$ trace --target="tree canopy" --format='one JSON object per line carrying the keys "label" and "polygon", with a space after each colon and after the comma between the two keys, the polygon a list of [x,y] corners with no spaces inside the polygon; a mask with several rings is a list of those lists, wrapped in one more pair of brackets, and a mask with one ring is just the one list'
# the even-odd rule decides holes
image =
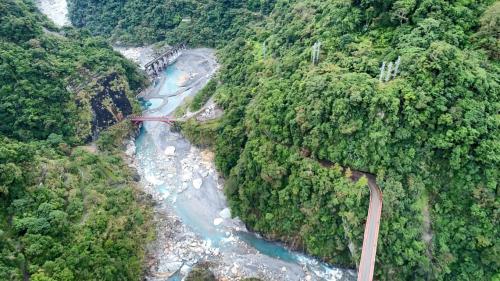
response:
{"label": "tree canopy", "polygon": [[[234,214],[240,217],[252,228],[270,237],[286,241],[329,262],[354,267],[359,258],[368,194],[365,182],[351,183],[348,168],[374,173],[384,195],[384,201],[375,275],[381,280],[490,280],[499,278],[499,195],[498,187],[500,152],[499,118],[498,2],[491,0],[469,1],[415,0],[189,1],[104,1],[72,0],[71,17],[78,26],[88,27],[91,32],[133,44],[163,40],[171,43],[187,41],[193,46],[201,45],[218,46],[222,66],[213,91],[218,103],[226,112],[217,124],[194,126],[191,122],[185,128],[198,137],[205,130],[215,137],[216,164],[226,179],[226,192]],[[312,48],[317,42],[314,56],[317,63],[311,63]]]}
{"label": "tree canopy", "polygon": [[[113,73],[121,77],[125,91],[130,93],[144,84],[143,78],[134,65],[113,51],[106,41],[71,28],[58,30],[37,11],[33,2],[26,0],[2,0],[0,4],[0,129],[0,280],[68,281],[73,280],[138,280],[142,275],[145,253],[144,244],[151,236],[151,209],[135,186],[130,168],[125,164],[115,143],[99,141],[101,152],[97,153],[86,147],[75,147],[83,142],[85,136],[78,131],[89,124],[91,112],[77,103],[83,101],[79,88],[96,93],[86,85],[93,79]],[[118,143],[132,130],[124,123],[102,134],[103,139],[108,139],[111,134]]]}
{"label": "tree canopy", "polygon": [[[498,4],[493,1],[277,1],[270,15],[262,21],[255,21],[237,32],[243,35],[227,41],[219,53],[223,65],[215,95],[225,113],[215,134],[216,164],[227,178],[226,192],[234,212],[253,228],[271,237],[284,240],[330,262],[353,267],[359,259],[368,195],[366,187],[351,184],[338,169],[319,164],[330,163],[375,174],[384,196],[375,278],[383,280],[489,280],[499,277],[499,231],[498,170],[500,157],[499,106],[499,71],[496,28]],[[311,63],[312,45],[321,41],[318,65]],[[348,242],[353,242],[357,251],[348,251]],[[398,60],[398,72],[393,71]]]}

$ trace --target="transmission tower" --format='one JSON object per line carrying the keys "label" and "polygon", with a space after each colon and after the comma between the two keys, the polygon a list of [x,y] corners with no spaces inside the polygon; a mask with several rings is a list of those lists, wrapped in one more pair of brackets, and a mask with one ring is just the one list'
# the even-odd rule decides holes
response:
{"label": "transmission tower", "polygon": [[312,48],[312,62],[315,66],[316,65],[319,63],[320,54],[321,42],[320,43],[319,41],[315,43]]}

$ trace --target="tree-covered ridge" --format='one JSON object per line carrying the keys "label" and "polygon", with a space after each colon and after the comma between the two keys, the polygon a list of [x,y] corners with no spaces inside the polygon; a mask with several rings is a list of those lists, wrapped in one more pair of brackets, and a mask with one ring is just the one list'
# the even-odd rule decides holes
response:
{"label": "tree-covered ridge", "polygon": [[105,1],[93,0],[69,0],[70,19],[75,26],[88,28],[94,34],[111,36],[112,40],[130,44],[151,43],[165,40],[170,43],[179,42],[189,42],[196,45],[213,46],[222,42],[236,37],[241,28],[245,26],[253,20],[262,19],[262,14],[267,14],[272,10],[275,0],[218,1],[210,0],[166,0],[128,0],[124,1],[112,0]]}
{"label": "tree-covered ridge", "polygon": [[[183,127],[200,141],[203,131],[215,136],[216,164],[227,178],[226,190],[233,212],[256,230],[286,241],[328,261],[353,267],[358,260],[367,205],[367,192],[362,183],[352,184],[338,166],[328,167],[317,163],[332,163],[375,174],[384,194],[384,204],[377,257],[376,278],[386,280],[489,280],[499,277],[499,233],[498,168],[500,164],[498,31],[499,1],[391,0],[282,1],[271,1],[270,10],[247,17],[248,9],[232,9],[250,2],[213,1],[225,9],[205,11],[207,15],[219,15],[213,18],[192,17],[191,27],[181,22],[165,37],[167,41],[191,39],[192,45],[219,43],[222,66],[215,94],[225,113],[218,126],[211,123],[197,127],[190,123]],[[312,46],[321,41],[318,65],[311,64]],[[132,11],[121,18],[134,17],[142,12]],[[349,241],[354,244],[354,252],[348,249]],[[95,16],[107,11],[97,10]]]}
{"label": "tree-covered ridge", "polygon": [[139,88],[144,84],[144,78],[138,73],[133,64],[114,52],[110,46],[102,39],[93,37],[72,29],[66,29],[64,38],[47,30],[50,26],[35,9],[32,1],[19,1],[10,0],[0,3],[0,82],[0,118],[5,121],[0,124],[0,132],[7,136],[21,140],[44,139],[51,133],[60,135],[71,142],[79,142],[87,136],[78,133],[78,127],[89,126],[89,112],[79,110],[76,101],[83,98],[82,92],[96,92],[95,88],[89,89],[96,78],[114,73],[119,74],[125,92]]}
{"label": "tree-covered ridge", "polygon": [[26,280],[26,276],[32,280],[137,280],[141,278],[145,253],[143,243],[150,238],[150,212],[143,202],[138,204],[139,194],[131,177],[131,173],[118,154],[97,155],[80,148],[72,150],[60,141],[22,143],[0,137],[0,205],[2,209],[0,215],[0,280]]}
{"label": "tree-covered ridge", "polygon": [[[334,262],[342,262],[350,235],[360,248],[363,223],[350,227],[349,221],[363,221],[366,211],[366,202],[350,208],[349,219],[337,223],[327,222],[334,230],[325,231],[343,241],[342,246],[329,242],[332,237],[319,230],[313,231],[313,244],[303,229],[314,225],[309,218],[327,210],[330,215],[339,217],[339,209],[316,197],[321,184],[308,185],[311,175],[305,175],[300,179],[301,193],[293,189],[299,167],[290,167],[299,150],[312,157],[375,174],[384,193],[384,205],[375,275],[384,280],[418,279],[457,280],[488,280],[498,273],[499,234],[498,170],[500,157],[498,61],[490,49],[483,49],[483,42],[498,42],[498,37],[489,38],[492,26],[491,11],[497,7],[491,0],[451,4],[446,1],[378,1],[368,2],[330,1],[301,1],[294,4],[279,3],[263,26],[253,26],[254,36],[235,40],[220,53],[226,66],[220,75],[222,84],[217,91],[219,101],[226,111],[216,144],[218,165],[229,178],[228,195],[236,214],[258,230],[291,241],[303,238],[306,250]],[[400,57],[399,73],[387,81],[379,79],[381,62],[394,62]],[[317,40],[321,42],[320,63],[314,67],[311,62],[311,47]],[[308,199],[319,205],[312,214],[304,210]],[[335,198],[346,204],[351,201],[336,194],[336,187],[329,187]],[[279,218],[268,225],[265,217]],[[275,181],[266,183],[269,172]],[[347,258],[352,267],[357,259]],[[298,194],[311,192],[306,199]],[[330,178],[323,176],[324,181],[336,182]],[[255,207],[247,202],[260,202]]]}
{"label": "tree-covered ridge", "polygon": [[145,82],[134,65],[113,51],[107,42],[72,29],[58,30],[37,11],[31,0],[8,0],[0,2],[0,118],[2,122],[0,126],[0,280],[34,280],[38,281],[71,280],[138,280],[142,274],[145,253],[144,244],[151,236],[150,209],[135,186],[130,168],[124,163],[117,147],[132,130],[127,123],[122,123],[103,133],[97,143],[100,153],[92,152],[90,147],[75,148],[75,144],[81,143],[87,136],[93,113],[83,103],[98,94],[100,85],[94,84],[101,77],[115,77],[111,87],[129,95]]}

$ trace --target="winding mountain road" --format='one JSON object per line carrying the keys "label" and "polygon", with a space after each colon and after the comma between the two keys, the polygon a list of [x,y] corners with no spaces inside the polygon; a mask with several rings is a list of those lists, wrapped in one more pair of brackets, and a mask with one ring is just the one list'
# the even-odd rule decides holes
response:
{"label": "winding mountain road", "polygon": [[358,281],[372,281],[373,279],[375,260],[379,229],[382,206],[382,193],[376,182],[375,176],[366,173],[358,172],[353,172],[353,179],[358,179],[364,176],[367,178],[370,191],[370,200],[368,214],[366,222],[361,257],[358,272]]}

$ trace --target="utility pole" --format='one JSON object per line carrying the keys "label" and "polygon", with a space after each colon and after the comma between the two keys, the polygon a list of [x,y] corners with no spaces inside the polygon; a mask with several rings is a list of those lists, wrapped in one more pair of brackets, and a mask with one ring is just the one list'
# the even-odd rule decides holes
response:
{"label": "utility pole", "polygon": [[388,66],[388,68],[387,73],[385,78],[385,82],[388,82],[392,75],[393,66],[393,62],[390,62]]}
{"label": "utility pole", "polygon": [[384,73],[386,64],[386,62],[384,61],[380,69],[380,71],[379,82],[383,82]]}
{"label": "utility pole", "polygon": [[262,55],[264,60],[266,60],[266,53],[267,51],[266,42],[263,42],[262,47]]}
{"label": "utility pole", "polygon": [[398,58],[396,62],[395,61],[395,66],[393,76],[394,79],[397,75],[399,70],[399,67],[401,60],[399,55]]}
{"label": "utility pole", "polygon": [[315,66],[316,65],[319,63],[320,54],[321,42],[320,43],[319,41],[315,43],[312,48],[312,62]]}
{"label": "utility pole", "polygon": [[386,62],[384,61],[380,69],[379,81],[380,83],[387,82],[392,79],[394,79],[398,74],[401,61],[401,59],[399,55],[398,58],[395,62],[389,62],[387,70],[386,69]]}

